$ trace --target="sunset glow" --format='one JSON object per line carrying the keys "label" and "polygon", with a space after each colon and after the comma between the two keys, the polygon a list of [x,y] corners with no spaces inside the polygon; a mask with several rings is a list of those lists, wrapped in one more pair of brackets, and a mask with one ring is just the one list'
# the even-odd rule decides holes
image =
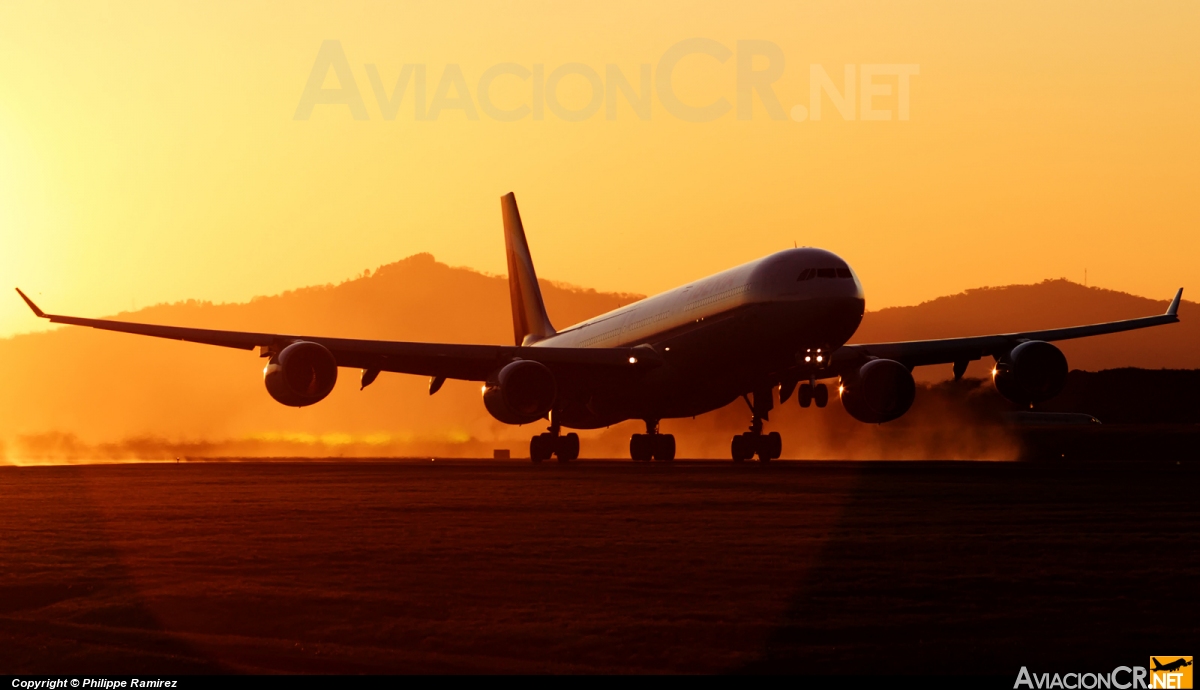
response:
{"label": "sunset glow", "polygon": [[[96,316],[188,297],[226,302],[344,279],[419,252],[492,273],[506,272],[496,199],[508,190],[519,193],[540,275],[599,289],[651,293],[797,243],[826,247],[845,257],[863,278],[870,308],[912,303],[971,287],[1070,278],[1161,299],[1181,285],[1200,284],[1194,163],[1200,150],[1194,121],[1200,53],[1195,3],[1053,5],[928,3],[865,14],[840,3],[762,3],[757,9],[673,3],[508,4],[381,4],[362,11],[327,2],[302,13],[280,6],[99,5],[17,2],[0,7],[0,276],[52,307]],[[562,65],[583,64],[610,87],[610,64],[637,93],[644,65],[657,70],[669,48],[696,37],[728,49],[726,62],[698,53],[678,61],[671,86],[685,106],[727,100],[731,109],[709,123],[686,122],[668,113],[655,90],[648,120],[619,91],[612,120],[603,106],[581,122],[564,120],[548,105],[543,116],[502,123],[483,112],[475,87],[489,68],[509,63],[551,77]],[[899,120],[898,76],[876,76],[874,108],[893,112],[889,121],[846,120],[826,95],[820,122],[807,117],[812,64],[842,88],[845,68],[911,65],[909,120]],[[372,83],[375,74],[389,97],[404,65],[425,65],[429,104],[451,64],[461,68],[478,120],[450,107],[433,120],[416,121],[409,90],[387,120]],[[308,120],[293,119],[325,40],[340,41],[368,118],[358,121],[346,105],[316,104]],[[738,41],[777,46],[787,65],[773,87],[787,117],[778,121],[755,93],[751,119],[737,119]],[[488,91],[493,107],[508,111],[529,103],[529,85],[513,74],[499,74]],[[558,77],[555,103],[572,112],[586,110],[591,94],[587,79],[568,70]],[[0,300],[0,335],[42,328],[12,294]],[[748,69],[767,69],[770,58],[749,54]],[[332,70],[321,84],[338,87]]]}

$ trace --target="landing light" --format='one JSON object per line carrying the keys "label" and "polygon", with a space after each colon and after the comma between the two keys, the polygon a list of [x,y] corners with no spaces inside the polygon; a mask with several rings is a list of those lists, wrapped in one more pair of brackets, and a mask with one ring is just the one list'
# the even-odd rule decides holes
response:
{"label": "landing light", "polygon": [[481,386],[481,393],[486,393],[487,388],[486,384],[485,384]]}
{"label": "landing light", "polygon": [[812,360],[811,356],[805,356],[805,362],[811,362]]}
{"label": "landing light", "polygon": [[638,362],[637,361],[636,357],[632,356],[630,357],[629,358],[629,363],[631,364],[635,364]]}
{"label": "landing light", "polygon": [[823,361],[823,356],[819,355],[816,357],[816,361],[819,363]]}

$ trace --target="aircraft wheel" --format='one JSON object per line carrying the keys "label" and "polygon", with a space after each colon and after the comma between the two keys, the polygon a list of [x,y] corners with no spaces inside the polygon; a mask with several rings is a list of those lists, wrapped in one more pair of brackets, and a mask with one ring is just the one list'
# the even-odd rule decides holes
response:
{"label": "aircraft wheel", "polygon": [[799,404],[802,408],[808,408],[812,403],[814,396],[813,386],[808,383],[804,383],[799,386],[797,397]]}
{"label": "aircraft wheel", "polygon": [[552,438],[547,434],[540,434],[532,437],[530,444],[530,457],[532,462],[539,463],[549,458],[552,454]]}
{"label": "aircraft wheel", "polygon": [[760,463],[768,463],[772,458],[770,437],[766,435],[759,435],[754,439],[755,453]]}
{"label": "aircraft wheel", "polygon": [[670,434],[657,434],[650,437],[652,441],[653,456],[655,460],[667,462],[673,461],[675,457],[676,446],[674,436]]}
{"label": "aircraft wheel", "polygon": [[772,432],[762,437],[764,447],[770,459],[776,459],[781,456],[782,444],[781,435],[777,432]]}
{"label": "aircraft wheel", "polygon": [[829,398],[828,389],[825,384],[817,384],[813,393],[813,398],[818,408],[822,408],[826,407]]}
{"label": "aircraft wheel", "polygon": [[578,435],[575,433],[568,433],[568,434],[558,437],[556,454],[560,463],[575,460],[579,457],[580,444]]}
{"label": "aircraft wheel", "polygon": [[646,434],[632,434],[630,442],[630,455],[633,460],[639,462],[651,460],[653,453],[650,436]]}
{"label": "aircraft wheel", "polygon": [[753,436],[749,434],[740,434],[734,436],[731,443],[731,454],[734,462],[742,462],[754,455],[752,444],[753,440]]}

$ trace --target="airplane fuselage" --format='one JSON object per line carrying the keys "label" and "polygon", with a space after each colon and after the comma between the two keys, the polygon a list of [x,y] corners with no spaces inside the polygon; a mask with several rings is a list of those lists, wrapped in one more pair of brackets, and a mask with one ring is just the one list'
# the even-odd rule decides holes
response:
{"label": "airplane fuselage", "polygon": [[865,302],[861,283],[845,261],[826,250],[803,248],[782,251],[589,319],[531,344],[535,347],[609,348],[648,345],[660,354],[663,364],[634,383],[563,385],[560,422],[572,428],[597,428],[628,419],[657,419],[694,416],[720,408],[750,390],[773,385],[781,371],[798,369],[806,377],[823,378],[828,355],[850,339],[862,320]]}

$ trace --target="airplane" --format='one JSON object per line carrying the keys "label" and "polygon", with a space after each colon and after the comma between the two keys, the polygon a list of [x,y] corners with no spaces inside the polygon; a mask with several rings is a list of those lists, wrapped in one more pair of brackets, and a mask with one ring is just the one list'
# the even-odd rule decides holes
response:
{"label": "airplane", "polygon": [[1191,661],[1184,657],[1179,658],[1172,662],[1165,664],[1161,664],[1158,659],[1152,657],[1154,667],[1151,671],[1160,671],[1173,672],[1192,665]]}
{"label": "airplane", "polygon": [[675,436],[658,431],[661,419],[701,416],[741,398],[750,406],[750,428],[731,440],[730,455],[735,462],[778,459],[783,451],[779,432],[764,433],[777,389],[781,405],[795,393],[801,407],[825,407],[831,395],[826,380],[838,379],[839,400],[849,414],[863,423],[884,423],[901,417],[915,401],[914,367],[952,363],[955,380],[962,378],[969,362],[992,356],[994,386],[1003,397],[1026,407],[1050,399],[1065,387],[1067,358],[1050,342],[1132,330],[1178,322],[1181,287],[1164,314],[1083,326],[962,338],[846,345],[862,321],[865,305],[863,286],[854,270],[836,254],[809,246],[781,251],[605,313],[558,331],[547,315],[515,197],[511,192],[501,199],[514,334],[513,346],[384,341],[201,329],[47,314],[17,289],[36,316],[58,323],[255,351],[266,360],[263,379],[268,393],[281,404],[302,407],[322,401],[336,385],[339,367],[360,369],[362,389],[384,372],[428,376],[431,396],[449,379],[480,382],[484,406],[495,419],[513,426],[548,421],[547,430],[532,437],[529,450],[532,462],[576,460],[580,453],[579,435],[562,429],[596,429],[627,420],[643,420],[646,432],[631,435],[629,457],[638,462],[674,460]]}

